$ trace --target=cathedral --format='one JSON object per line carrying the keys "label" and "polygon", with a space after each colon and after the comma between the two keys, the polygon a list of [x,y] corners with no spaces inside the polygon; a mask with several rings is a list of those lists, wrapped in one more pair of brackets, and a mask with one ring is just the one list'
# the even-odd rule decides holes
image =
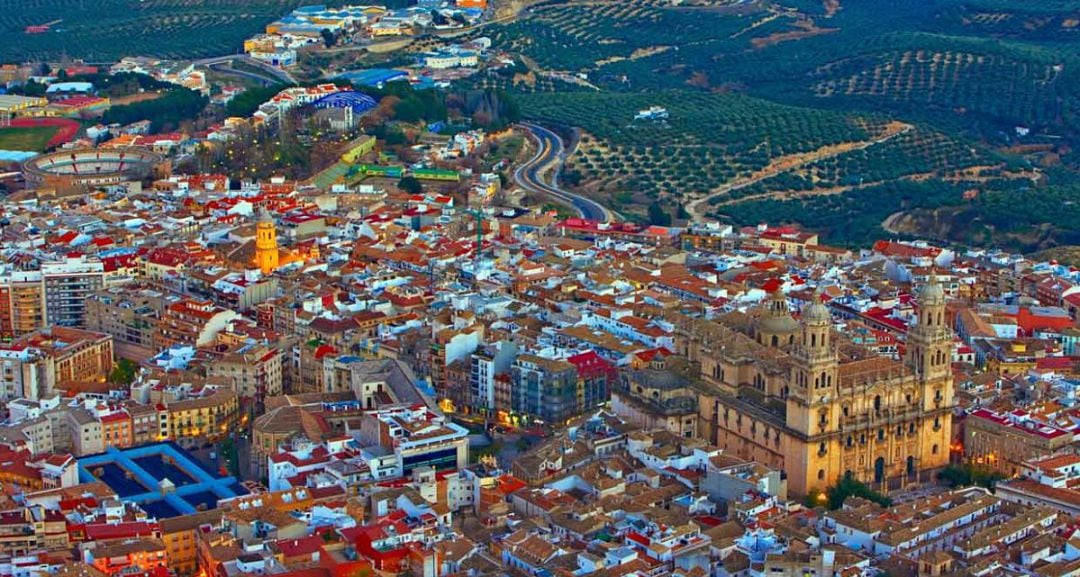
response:
{"label": "cathedral", "polygon": [[754,315],[735,312],[710,321],[675,314],[671,319],[678,329],[677,351],[700,364],[699,427],[703,436],[730,454],[782,470],[786,475],[790,494],[801,495],[833,485],[847,473],[877,489],[885,491],[913,482],[929,480],[934,471],[948,464],[953,398],[951,363],[952,334],[946,324],[944,291],[935,277],[919,288],[917,321],[908,329],[904,359],[876,356],[835,334],[831,317],[818,292],[796,320],[789,312],[786,298],[778,292]]}

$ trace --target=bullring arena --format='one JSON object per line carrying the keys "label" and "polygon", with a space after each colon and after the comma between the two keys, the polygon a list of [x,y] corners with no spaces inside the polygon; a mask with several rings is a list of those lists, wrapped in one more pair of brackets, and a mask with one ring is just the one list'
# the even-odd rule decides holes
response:
{"label": "bullring arena", "polygon": [[34,188],[51,188],[62,194],[89,190],[96,187],[143,180],[149,177],[158,178],[165,176],[170,172],[170,165],[166,158],[147,149],[128,148],[114,150],[90,149],[68,150],[41,155],[28,160],[22,166],[22,171],[28,186]]}

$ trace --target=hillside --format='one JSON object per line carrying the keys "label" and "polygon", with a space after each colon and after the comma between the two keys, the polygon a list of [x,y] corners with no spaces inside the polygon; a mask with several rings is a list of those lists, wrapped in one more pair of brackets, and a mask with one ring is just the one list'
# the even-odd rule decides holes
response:
{"label": "hillside", "polygon": [[[996,0],[763,0],[756,2],[610,2],[546,2],[526,12],[519,21],[485,30],[498,47],[516,55],[522,63],[514,76],[486,76],[469,82],[518,92],[525,115],[543,123],[581,130],[580,145],[568,161],[568,183],[633,217],[647,219],[646,204],[659,203],[672,214],[709,214],[747,224],[759,219],[823,226],[828,240],[848,244],[883,233],[882,220],[899,211],[957,206],[947,213],[980,226],[938,227],[945,240],[971,239],[1031,250],[1066,241],[1078,225],[1056,218],[1035,222],[1037,208],[1021,214],[1023,225],[1047,225],[1046,235],[1018,235],[995,213],[996,202],[1030,202],[1045,193],[1055,197],[1080,175],[1080,63],[1080,0],[1035,0],[1019,3]],[[667,108],[668,119],[635,122],[635,113],[651,106]]]}
{"label": "hillside", "polygon": [[[124,56],[140,55],[180,59],[235,54],[241,47],[245,38],[262,30],[266,24],[285,15],[298,6],[315,3],[302,0],[0,0],[0,62],[19,62],[68,57],[93,62],[108,62]],[[32,34],[26,32],[26,27],[50,24],[48,31]],[[342,0],[317,2],[329,5],[348,4]]]}

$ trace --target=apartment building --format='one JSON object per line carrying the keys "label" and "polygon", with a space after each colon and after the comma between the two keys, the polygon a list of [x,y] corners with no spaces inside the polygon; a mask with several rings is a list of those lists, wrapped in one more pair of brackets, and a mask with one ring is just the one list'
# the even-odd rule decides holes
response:
{"label": "apartment building", "polygon": [[192,299],[183,299],[167,306],[163,311],[158,331],[153,338],[154,349],[160,350],[177,345],[205,346],[212,343],[216,335],[223,330],[228,322],[241,316],[234,311],[224,309],[208,301]]}
{"label": "apartment building", "polygon": [[965,420],[963,445],[965,458],[977,465],[995,470],[1009,476],[1018,474],[1026,461],[1048,456],[1063,450],[1071,445],[1074,439],[1074,433],[1018,409],[1007,413],[1000,413],[985,409],[978,409],[969,414]]}
{"label": "apartment building", "polygon": [[13,271],[0,278],[0,337],[7,339],[20,337],[40,329],[45,324],[45,303],[40,271]]}
{"label": "apartment building", "polygon": [[37,505],[4,512],[0,512],[0,554],[15,556],[23,556],[35,551],[60,551],[69,548],[69,543],[65,517],[61,512],[46,510],[43,506]]}
{"label": "apartment building", "polygon": [[511,404],[513,411],[547,423],[561,423],[577,414],[577,373],[574,365],[564,360],[548,358],[530,354],[525,354],[517,357],[511,366],[511,374],[514,385]]}
{"label": "apartment building", "polygon": [[284,353],[276,347],[258,344],[260,345],[245,345],[220,357],[207,365],[207,376],[227,379],[231,382],[233,389],[241,398],[252,399],[260,405],[267,396],[280,396],[283,392],[283,373]]}
{"label": "apartment building", "polygon": [[90,296],[102,288],[105,281],[104,265],[101,261],[80,258],[69,258],[62,262],[54,262],[42,263],[41,268],[42,283],[44,288],[45,312],[45,319],[48,325],[70,327],[84,327],[86,323],[86,304]]}
{"label": "apartment building", "polygon": [[159,320],[166,304],[164,293],[155,289],[147,287],[142,288],[126,285],[122,287],[109,287],[97,292],[87,300],[87,329],[111,335],[117,343],[124,343],[148,349],[154,349],[154,336],[158,329]]}
{"label": "apartment building", "polygon": [[107,376],[113,365],[113,354],[112,337],[102,333],[66,327],[55,326],[28,334],[9,344],[0,347],[0,400],[23,398],[35,400],[50,395],[57,387],[65,384],[101,380]]}
{"label": "apartment building", "polygon": [[226,389],[217,389],[201,396],[196,396],[177,401],[166,403],[167,420],[169,429],[169,437],[182,446],[193,446],[208,442],[220,441],[239,420],[239,398],[236,392]]}

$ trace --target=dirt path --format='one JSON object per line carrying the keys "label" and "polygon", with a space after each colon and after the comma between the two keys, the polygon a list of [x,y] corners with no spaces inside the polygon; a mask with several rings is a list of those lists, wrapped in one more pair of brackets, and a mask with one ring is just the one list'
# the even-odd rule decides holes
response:
{"label": "dirt path", "polygon": [[[771,177],[808,164],[884,143],[913,129],[912,125],[894,120],[887,125],[883,134],[871,140],[823,146],[813,151],[777,157],[766,166],[755,173],[739,178],[714,190],[710,194],[694,200],[685,206],[691,221],[703,221],[710,200],[757,183]],[[768,193],[771,195],[783,193]]]}
{"label": "dirt path", "polygon": [[863,188],[880,185],[880,181],[873,182],[856,185],[839,186],[827,188],[819,188],[808,190],[796,190],[774,191],[725,200],[712,206],[719,207],[760,200],[789,200],[841,194]]}
{"label": "dirt path", "polygon": [[899,234],[898,230],[895,228],[895,224],[906,215],[906,211],[899,211],[891,214],[883,220],[880,227],[890,234]]}

